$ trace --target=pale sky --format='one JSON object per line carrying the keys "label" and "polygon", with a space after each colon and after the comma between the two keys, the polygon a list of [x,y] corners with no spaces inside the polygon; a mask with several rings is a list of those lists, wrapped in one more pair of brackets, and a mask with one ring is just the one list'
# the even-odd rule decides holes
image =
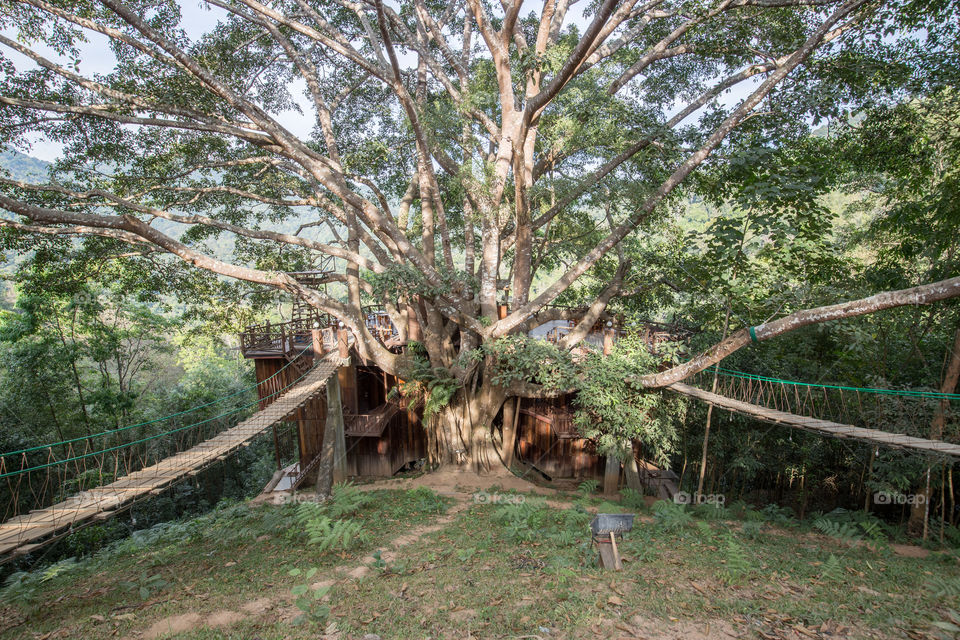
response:
{"label": "pale sky", "polygon": [[[116,61],[107,43],[107,38],[99,34],[88,32],[89,41],[80,47],[82,54],[80,73],[88,77],[111,72]],[[195,39],[212,29],[225,14],[224,10],[212,8],[198,0],[181,0],[183,18],[181,24],[191,39]],[[293,111],[275,114],[289,130],[305,139],[310,136],[315,120],[312,106],[305,94],[305,84],[299,79],[290,90],[304,113]],[[48,161],[55,161],[61,155],[62,145],[35,135],[31,140],[30,155]],[[752,85],[739,88],[720,97],[721,103],[728,107],[743,99],[761,78],[757,78]],[[15,52],[5,50],[19,71],[36,66],[31,60]],[[567,23],[574,22],[582,30],[586,27],[587,21],[580,12],[571,9]],[[41,53],[56,60],[56,55],[48,49],[40,47]],[[16,33],[9,29],[4,32],[9,37],[16,37]],[[401,62],[413,62],[413,56],[408,59]]]}

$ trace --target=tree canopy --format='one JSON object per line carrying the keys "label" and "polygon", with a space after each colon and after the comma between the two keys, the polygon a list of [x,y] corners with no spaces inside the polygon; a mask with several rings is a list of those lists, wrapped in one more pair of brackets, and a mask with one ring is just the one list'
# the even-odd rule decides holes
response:
{"label": "tree canopy", "polygon": [[[736,284],[753,275],[741,257],[750,236],[775,237],[772,261],[784,274],[812,273],[825,280],[838,265],[819,242],[828,227],[813,172],[817,156],[797,149],[815,123],[845,120],[860,109],[903,109],[912,97],[930,95],[955,77],[954,3],[899,0],[607,0],[582,4],[565,0],[384,3],[380,0],[205,0],[212,27],[192,36],[178,2],[23,0],[0,8],[0,143],[24,147],[39,136],[64,145],[47,184],[0,178],[0,205],[8,246],[43,247],[37,236],[52,236],[52,255],[74,248],[67,237],[83,236],[95,260],[125,259],[166,285],[204,291],[220,284],[195,270],[286,291],[342,321],[357,337],[358,352],[387,371],[399,372],[405,359],[387,348],[365,327],[365,305],[382,306],[406,341],[412,316],[422,328],[426,357],[465,388],[492,380],[477,349],[566,313],[554,304],[582,305],[581,324],[560,345],[570,350],[609,309],[639,308],[668,283],[674,247],[666,220],[671,201],[696,193],[712,202],[736,203],[739,217],[717,220],[707,251],[724,290],[710,305],[722,307],[749,294]],[[759,341],[813,323],[959,295],[960,281],[953,279],[860,301],[795,313],[756,327]],[[660,387],[715,362],[752,340],[745,327],[705,355],[640,381]],[[88,38],[108,46],[117,63],[108,74],[83,73],[82,51]],[[326,291],[302,285],[285,272],[308,269],[331,257],[337,266]],[[530,390],[520,381],[510,389],[484,383],[477,402],[496,411],[506,396]],[[920,196],[917,185],[905,180],[887,187]],[[311,124],[310,136],[296,135],[291,117]],[[230,251],[213,250],[224,236],[231,238]],[[499,302],[509,303],[509,314],[498,316]]]}

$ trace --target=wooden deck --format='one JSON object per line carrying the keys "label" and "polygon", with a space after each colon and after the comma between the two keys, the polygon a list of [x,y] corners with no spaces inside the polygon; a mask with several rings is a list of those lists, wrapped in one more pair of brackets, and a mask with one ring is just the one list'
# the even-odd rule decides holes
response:
{"label": "wooden deck", "polygon": [[681,383],[675,383],[666,387],[678,393],[701,400],[717,407],[746,415],[768,422],[814,432],[833,437],[859,440],[897,448],[913,449],[929,453],[960,457],[960,445],[937,440],[925,439],[873,429],[862,428],[798,415],[736,400]]}
{"label": "wooden deck", "polygon": [[0,559],[5,560],[32,551],[68,533],[77,525],[104,520],[136,501],[150,495],[157,495],[165,488],[179,480],[195,475],[208,465],[224,459],[240,447],[249,445],[253,439],[277,423],[291,416],[313,398],[325,391],[327,380],[336,373],[341,363],[338,355],[333,353],[328,355],[296,385],[281,395],[272,403],[237,425],[187,450],[123,477],[113,483],[84,492],[65,501],[9,520],[0,525]]}

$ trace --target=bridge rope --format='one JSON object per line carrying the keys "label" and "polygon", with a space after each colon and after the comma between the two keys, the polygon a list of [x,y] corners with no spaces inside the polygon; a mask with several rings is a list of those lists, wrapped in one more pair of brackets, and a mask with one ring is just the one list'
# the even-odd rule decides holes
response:
{"label": "bridge rope", "polygon": [[[23,474],[120,450],[209,423],[220,418],[233,415],[285,391],[300,382],[313,370],[313,366],[290,383],[265,396],[231,410],[191,424],[172,429],[108,448],[32,467],[0,473],[0,479]],[[190,410],[167,416],[169,418],[185,414],[229,398],[239,395],[235,393],[215,401],[198,406]],[[139,426],[143,426],[161,421],[158,419],[151,421],[100,433],[90,437],[109,434]],[[33,448],[25,451],[30,451],[48,448],[62,444],[90,439],[87,436],[67,441]],[[16,452],[0,454],[0,459],[23,453],[21,450]],[[292,363],[292,361],[264,381],[264,382],[278,375]],[[248,391],[258,385],[244,389]]]}
{"label": "bridge rope", "polygon": [[[296,419],[305,405],[323,392],[329,379],[337,373],[343,361],[334,353],[314,360],[308,370],[270,396],[276,396],[273,401],[239,423],[203,440],[194,446],[176,453],[157,452],[160,461],[121,476],[118,469],[112,482],[71,495],[63,491],[52,506],[31,510],[23,515],[17,515],[0,523],[0,563],[20,554],[27,553],[56,540],[80,527],[102,521],[150,496],[157,495],[182,480],[195,476],[210,465],[225,460],[241,448],[249,445],[272,427]],[[50,484],[49,474],[44,484]]]}
{"label": "bridge rope", "polygon": [[827,389],[863,393],[932,399],[943,399],[951,401],[960,401],[960,394],[954,393],[946,393],[922,390],[898,389],[869,388],[806,382],[788,380],[729,369],[715,365],[707,370],[723,376],[747,380],[784,384],[802,387]]}
{"label": "bridge rope", "polygon": [[[312,351],[306,348],[287,362],[274,373],[258,383],[182,411],[151,420],[83,436],[0,454],[0,516],[5,520],[20,513],[22,509],[31,509],[61,501],[67,496],[86,491],[138,471],[214,436],[233,424],[229,417],[245,412],[256,405],[278,397],[305,379],[318,364],[303,357]],[[200,419],[196,412],[231,400],[239,406],[224,407],[214,415]],[[261,392],[256,399],[236,401],[237,398],[259,388]],[[146,429],[127,441],[122,435],[136,428]],[[194,419],[188,424],[179,424],[184,416],[193,414]],[[166,421],[160,432],[149,433]]]}
{"label": "bridge rope", "polygon": [[[8,452],[0,453],[0,458],[23,454],[84,441],[88,441],[93,438],[103,437],[145,426],[162,422],[193,413],[202,409],[215,405],[253,390],[281,375],[286,369],[294,365],[307,351],[304,350],[273,374],[264,380],[208,402],[171,414],[142,422],[69,439]],[[0,474],[0,478],[7,477]],[[228,415],[235,412],[220,415]]]}

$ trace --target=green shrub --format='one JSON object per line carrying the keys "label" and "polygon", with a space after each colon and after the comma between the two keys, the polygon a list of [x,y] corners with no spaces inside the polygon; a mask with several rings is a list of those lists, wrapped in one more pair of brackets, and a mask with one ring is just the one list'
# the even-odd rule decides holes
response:
{"label": "green shrub", "polygon": [[657,527],[666,531],[676,531],[692,524],[693,519],[685,505],[666,501],[660,501],[654,504],[653,508],[655,523]]}

